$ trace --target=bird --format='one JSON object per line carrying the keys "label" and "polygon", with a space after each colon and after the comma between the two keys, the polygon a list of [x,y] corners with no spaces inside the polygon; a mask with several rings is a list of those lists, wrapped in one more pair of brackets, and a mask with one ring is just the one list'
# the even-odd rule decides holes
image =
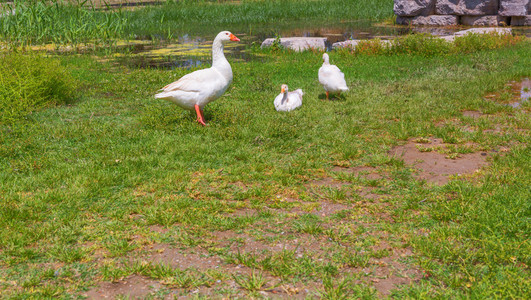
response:
{"label": "bird", "polygon": [[326,92],[326,99],[329,100],[329,93],[336,93],[340,94],[340,92],[349,90],[344,77],[344,73],[335,65],[331,65],[329,62],[329,57],[327,53],[323,53],[323,64],[320,68],[318,73],[319,81],[324,88]]}
{"label": "bird", "polygon": [[232,69],[223,52],[224,44],[229,41],[237,42],[241,40],[229,31],[221,31],[215,38],[212,45],[212,67],[205,69],[197,70],[182,77],[178,80],[163,87],[160,93],[155,94],[155,98],[162,99],[172,102],[184,109],[197,112],[197,122],[206,127],[206,125],[203,113],[203,109],[206,105],[222,96],[232,82],[233,76]]}
{"label": "bird", "polygon": [[290,111],[295,109],[301,106],[302,104],[303,91],[300,88],[290,93],[286,84],[281,84],[281,93],[275,98],[274,103],[275,109],[278,111]]}

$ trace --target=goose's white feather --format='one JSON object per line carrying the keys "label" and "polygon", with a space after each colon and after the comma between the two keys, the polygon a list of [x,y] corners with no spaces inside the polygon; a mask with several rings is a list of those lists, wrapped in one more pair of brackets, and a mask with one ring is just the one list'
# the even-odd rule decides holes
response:
{"label": "goose's white feather", "polygon": [[227,90],[233,79],[232,70],[223,53],[223,42],[230,40],[231,33],[227,31],[223,31],[218,34],[214,40],[212,47],[213,54],[212,55],[213,62],[212,67],[205,69],[195,71],[182,77],[178,80],[162,88],[162,92],[155,95],[155,98],[163,99],[172,102],[185,109],[192,110],[196,104],[202,109],[205,105],[217,99]]}
{"label": "goose's white feather", "polygon": [[328,59],[328,54],[324,53],[323,56],[323,60],[324,60],[323,64],[319,70],[318,75],[320,84],[324,87],[325,91],[327,91],[331,93],[335,93],[344,91],[348,91],[348,87],[346,83],[344,73],[335,65],[330,65]]}
{"label": "goose's white feather", "polygon": [[301,106],[302,104],[303,91],[300,88],[292,92],[288,92],[286,85],[286,91],[283,93],[281,93],[275,98],[274,103],[275,109],[278,111],[291,111]]}

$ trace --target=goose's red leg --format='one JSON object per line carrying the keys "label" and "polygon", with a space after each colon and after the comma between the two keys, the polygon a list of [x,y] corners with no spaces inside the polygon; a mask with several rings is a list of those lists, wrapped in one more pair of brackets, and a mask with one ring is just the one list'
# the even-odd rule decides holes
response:
{"label": "goose's red leg", "polygon": [[202,111],[200,107],[196,104],[194,107],[197,115],[197,123],[198,121],[201,125],[206,126],[206,122],[205,124],[204,119]]}
{"label": "goose's red leg", "polygon": [[329,100],[329,93],[330,92],[326,91],[326,99]]}

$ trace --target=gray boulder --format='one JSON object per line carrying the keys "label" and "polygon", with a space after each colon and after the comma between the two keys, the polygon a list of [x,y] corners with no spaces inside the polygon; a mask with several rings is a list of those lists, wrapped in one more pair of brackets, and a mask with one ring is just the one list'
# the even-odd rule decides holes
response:
{"label": "gray boulder", "polygon": [[[283,47],[291,49],[297,51],[303,51],[309,49],[313,49],[324,50],[326,46],[325,45],[327,38],[323,37],[292,37],[288,38],[281,38],[280,43]],[[275,42],[275,38],[269,38],[264,40],[260,47],[269,47]]]}
{"label": "gray boulder", "polygon": [[408,17],[422,15],[426,15],[433,14],[435,9],[435,0],[394,0],[394,11],[397,16],[404,17]]}
{"label": "gray boulder", "polygon": [[473,28],[456,32],[454,35],[457,36],[463,36],[470,33],[477,34],[485,34],[489,33],[496,32],[500,34],[512,34],[512,29],[510,28],[489,27],[488,27],[486,28]]}
{"label": "gray boulder", "polygon": [[508,19],[507,17],[496,15],[492,15],[490,16],[462,16],[461,19],[461,23],[462,25],[473,26],[492,26],[507,25]]}
{"label": "gray boulder", "polygon": [[531,15],[526,15],[528,16],[518,17],[512,17],[511,20],[511,26],[531,26]]}
{"label": "gray boulder", "polygon": [[412,25],[429,26],[445,26],[458,25],[458,17],[453,15],[431,15],[429,16],[420,16],[414,17],[410,19],[410,24]]}
{"label": "gray boulder", "polygon": [[437,0],[435,10],[437,14],[446,15],[493,15],[497,14],[499,2],[499,0]]}
{"label": "gray boulder", "polygon": [[526,16],[528,13],[529,8],[530,10],[531,1],[529,0],[500,0],[499,14],[503,16]]}

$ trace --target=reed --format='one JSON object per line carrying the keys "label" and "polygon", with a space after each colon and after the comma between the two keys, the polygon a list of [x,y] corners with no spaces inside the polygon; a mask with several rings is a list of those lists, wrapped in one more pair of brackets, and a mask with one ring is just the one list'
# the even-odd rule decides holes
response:
{"label": "reed", "polygon": [[39,44],[76,45],[89,42],[97,45],[101,44],[106,45],[112,44],[118,38],[124,36],[127,19],[124,15],[122,10],[107,12],[98,11],[93,7],[86,7],[79,3],[71,4],[47,3],[39,1],[16,1],[11,5],[4,6],[0,23],[0,38],[10,47],[21,47]]}
{"label": "reed", "polygon": [[364,1],[331,0],[319,1],[308,0],[296,1],[292,0],[262,1],[243,1],[239,3],[221,3],[205,1],[169,1],[161,5],[138,8],[133,10],[117,9],[104,9],[88,6],[86,1],[62,4],[39,1],[15,0],[12,5],[5,5],[0,12],[0,38],[9,45],[18,47],[22,46],[40,44],[76,45],[86,43],[107,46],[112,46],[116,39],[146,38],[155,40],[160,39],[170,39],[190,33],[216,33],[223,29],[251,31],[254,26],[267,26],[274,30],[283,24],[307,22],[336,22],[358,20],[379,20],[392,15],[392,0]]}

